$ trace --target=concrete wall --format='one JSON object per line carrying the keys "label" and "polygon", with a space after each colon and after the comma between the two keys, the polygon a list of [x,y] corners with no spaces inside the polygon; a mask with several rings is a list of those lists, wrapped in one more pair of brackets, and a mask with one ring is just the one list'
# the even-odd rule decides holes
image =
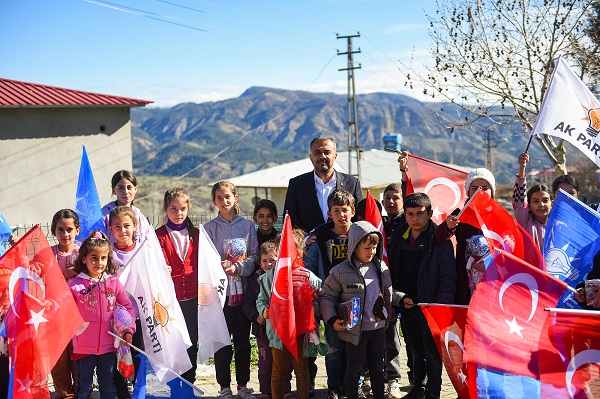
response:
{"label": "concrete wall", "polygon": [[110,179],[115,172],[122,169],[132,169],[131,129],[128,107],[101,108],[0,108],[0,211],[10,225],[42,223],[50,222],[54,213],[61,208],[74,208],[77,182],[82,152],[82,144],[86,147],[102,204],[111,200]]}

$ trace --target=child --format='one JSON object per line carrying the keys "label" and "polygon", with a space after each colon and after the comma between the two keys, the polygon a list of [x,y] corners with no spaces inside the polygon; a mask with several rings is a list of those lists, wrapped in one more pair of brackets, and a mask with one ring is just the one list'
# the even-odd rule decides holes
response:
{"label": "child", "polygon": [[405,223],[405,220],[403,216],[403,199],[406,193],[406,183],[408,179],[407,171],[408,172],[408,151],[401,151],[398,159],[399,169],[402,174],[402,180],[401,184],[393,183],[387,186],[384,190],[383,206],[387,214],[388,215],[383,217],[387,248],[391,245],[394,233],[399,227]]}
{"label": "child", "polygon": [[[270,298],[274,275],[274,268],[259,277],[260,292],[256,302],[257,311],[266,321],[266,327],[273,358],[271,381],[272,399],[279,399],[291,397],[286,387],[290,377],[289,367],[292,362],[296,379],[297,399],[307,399],[309,395],[310,382],[308,358],[303,355],[304,342],[308,332],[314,328],[314,320],[315,312],[314,307],[308,310],[310,317],[305,317],[306,309],[305,304],[312,302],[315,306],[316,292],[321,286],[321,280],[313,273],[303,267],[302,258],[304,254],[304,233],[298,229],[293,231],[295,245],[298,252],[298,258],[291,260],[292,268],[294,307],[296,318],[296,324],[298,360],[294,359],[288,349],[283,346],[282,342],[273,328],[270,319],[278,317],[278,315],[269,313]],[[306,287],[310,290],[311,294],[306,294]],[[310,295],[309,299],[304,295]],[[284,391],[288,392],[284,396]]]}
{"label": "child", "polygon": [[[108,230],[114,241],[114,249],[111,253],[117,276],[120,276],[124,269],[136,252],[136,241],[134,241],[135,233],[138,226],[138,219],[132,208],[128,206],[117,206],[110,211],[108,218]],[[134,299],[130,298],[132,303],[136,320],[136,331],[133,337],[133,345],[144,350],[144,345],[141,324],[139,318],[139,311]],[[115,382],[119,399],[126,399],[130,397],[127,381],[119,372],[115,372]],[[139,365],[139,358],[136,356],[138,352],[132,349],[136,376]]]}
{"label": "child", "polygon": [[138,225],[134,239],[136,242],[141,243],[149,234],[154,235],[154,230],[146,218],[138,208],[134,206],[134,200],[137,190],[138,185],[136,176],[131,172],[126,170],[122,170],[115,173],[111,179],[112,194],[116,196],[116,200],[112,202],[107,203],[102,209],[105,224],[108,232],[107,234],[111,243],[114,244],[114,237],[109,228],[109,215],[112,209],[118,206],[129,206],[133,211],[137,220]]}
{"label": "child", "polygon": [[[375,399],[384,399],[384,370],[385,338],[388,318],[391,314],[391,280],[388,268],[380,259],[383,246],[382,235],[374,226],[365,221],[359,221],[349,226],[347,260],[332,268],[319,294],[319,302],[323,318],[329,326],[335,330],[341,340],[345,341],[347,361],[347,368],[344,381],[347,399],[358,399],[358,384],[364,363],[368,365],[371,387]],[[361,311],[358,324],[350,329],[346,328],[346,321],[341,318],[337,310],[341,303],[352,300],[355,296],[360,298]]]}
{"label": "child", "polygon": [[570,175],[564,175],[556,177],[552,184],[552,192],[555,199],[560,189],[568,193],[573,197],[578,198],[580,193],[580,186],[578,180],[574,176]]}
{"label": "child", "polygon": [[[256,338],[258,349],[258,376],[261,394],[259,399],[271,399],[271,376],[273,359],[268,337],[266,331],[266,320],[259,313],[257,309],[257,299],[260,292],[260,285],[259,280],[260,276],[266,273],[274,267],[277,259],[277,246],[273,240],[264,242],[260,247],[259,254],[259,260],[260,268],[248,278],[248,285],[244,297],[243,309],[248,319],[252,321],[252,332]],[[291,373],[289,373],[289,377],[286,381],[285,392],[291,392],[290,382],[291,378]]]}
{"label": "child", "polygon": [[266,241],[275,239],[279,231],[273,227],[278,218],[277,208],[275,203],[272,200],[264,199],[257,202],[254,209],[253,220],[258,226],[257,235],[259,247]]}
{"label": "child", "polygon": [[188,214],[190,207],[190,197],[187,191],[182,188],[174,187],[165,192],[163,209],[166,213],[168,218],[167,223],[156,230],[156,234],[161,247],[174,284],[176,296],[181,308],[192,344],[187,351],[192,365],[191,369],[182,374],[183,378],[193,384],[196,378],[197,359],[198,347],[197,343],[198,339],[198,248],[199,230],[195,228]]}
{"label": "child", "polygon": [[553,199],[550,189],[545,184],[539,184],[535,185],[528,190],[526,195],[527,199],[527,203],[524,202],[526,189],[527,189],[525,168],[529,160],[528,152],[520,153],[518,160],[519,166],[519,172],[516,178],[512,199],[512,204],[517,222],[532,236],[538,247],[542,252],[546,225],[551,208]]}
{"label": "child", "polygon": [[[435,229],[435,238],[437,242],[442,243],[448,240],[454,235],[456,238],[456,275],[457,281],[455,297],[453,303],[457,304],[468,305],[471,295],[471,291],[469,285],[469,279],[466,267],[468,257],[466,254],[467,238],[477,235],[483,235],[483,232],[477,228],[468,224],[459,222],[456,216],[460,210],[457,208],[452,214],[448,215],[445,222]],[[494,198],[496,191],[495,179],[492,173],[488,170],[484,168],[478,168],[472,170],[467,176],[465,183],[465,188],[467,200],[480,188]],[[472,265],[477,270],[484,271],[484,266],[481,261]]]}
{"label": "child", "polygon": [[[113,379],[113,374],[116,362],[114,339],[108,332],[112,330],[112,320],[117,305],[123,307],[133,316],[133,308],[124,288],[117,277],[113,275],[115,268],[112,258],[111,247],[107,237],[99,231],[95,231],[82,243],[74,269],[79,274],[68,283],[77,304],[81,315],[85,322],[85,329],[73,338],[73,356],[77,369],[77,384],[76,399],[89,399],[92,393],[93,376],[96,371],[101,399],[114,399],[116,395],[116,390]],[[123,338],[129,345],[132,341],[132,335],[135,327],[123,334]]]}
{"label": "child", "polygon": [[[333,228],[323,228],[315,230],[316,240],[309,248],[305,258],[306,268],[314,273],[323,281],[329,274],[332,268],[347,259],[347,235],[351,225],[351,220],[355,213],[355,199],[349,191],[336,189],[332,191],[327,200],[329,209],[328,215],[333,221]],[[346,361],[345,356],[345,345],[331,325],[325,324],[325,335],[327,343],[332,349],[325,357],[328,391],[328,399],[338,399],[339,396],[343,396],[344,390],[342,379],[345,374]]]}
{"label": "child", "polygon": [[[76,212],[70,209],[62,209],[56,213],[53,217],[51,225],[51,232],[58,239],[58,244],[51,247],[61,270],[67,282],[78,274],[72,269],[78,256],[80,243],[74,239],[79,234],[80,228],[79,218]],[[75,364],[72,360],[73,348],[72,342],[69,343],[58,360],[51,373],[55,389],[55,399],[73,398],[77,374]]]}
{"label": "child", "polygon": [[[453,246],[451,241],[437,242],[434,238],[436,226],[431,220],[432,212],[430,199],[425,193],[413,193],[404,199],[404,211],[408,227],[399,237],[400,239],[393,252],[388,254],[391,276],[396,281],[392,284],[398,288],[398,294],[393,301],[393,305],[399,307],[402,313],[401,322],[403,332],[413,355],[413,370],[414,386],[404,398],[414,398],[439,399],[442,381],[442,362],[432,335],[421,309],[412,305],[421,302],[451,304],[454,300],[456,285],[456,270]],[[425,386],[425,376],[428,380]]]}
{"label": "child", "polygon": [[[244,277],[252,274],[254,270],[254,264],[258,250],[257,238],[254,223],[244,218],[239,215],[238,197],[235,186],[230,181],[221,181],[214,184],[212,188],[212,201],[219,211],[218,216],[204,225],[208,235],[219,252],[223,260],[222,265],[229,277],[228,291],[226,301],[223,310],[229,332],[232,336],[235,349],[235,361],[237,388],[237,396],[241,399],[253,399],[252,390],[246,387],[250,379],[250,322],[243,312],[241,305],[243,298]],[[230,387],[231,381],[230,365],[233,355],[232,345],[228,345],[220,349],[215,353],[214,358],[217,382],[220,386],[219,394],[221,399],[233,399],[233,394]]]}

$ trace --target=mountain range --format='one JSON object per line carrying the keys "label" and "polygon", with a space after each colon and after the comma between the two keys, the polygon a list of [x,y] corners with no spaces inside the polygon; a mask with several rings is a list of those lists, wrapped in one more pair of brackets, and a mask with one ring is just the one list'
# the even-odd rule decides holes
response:
{"label": "mountain range", "polygon": [[[138,173],[152,175],[200,177],[214,179],[228,178],[307,156],[311,139],[320,135],[331,136],[336,138],[338,151],[346,151],[348,140],[347,116],[348,96],[329,93],[317,93],[260,87],[251,87],[238,97],[217,102],[197,103],[183,103],[170,108],[136,108],[131,111],[133,142],[134,167]],[[383,149],[382,136],[392,133],[400,133],[403,137],[402,148],[425,158],[472,167],[485,166],[487,157],[485,132],[492,128],[492,147],[498,142],[497,148],[493,148],[494,172],[499,183],[511,183],[518,168],[516,157],[525,149],[529,136],[523,134],[521,125],[491,127],[489,123],[477,122],[466,128],[449,129],[447,119],[464,120],[465,115],[458,107],[445,103],[428,104],[401,94],[376,93],[357,96],[360,149]],[[531,158],[540,160],[538,168],[550,164],[535,141],[530,152]]]}

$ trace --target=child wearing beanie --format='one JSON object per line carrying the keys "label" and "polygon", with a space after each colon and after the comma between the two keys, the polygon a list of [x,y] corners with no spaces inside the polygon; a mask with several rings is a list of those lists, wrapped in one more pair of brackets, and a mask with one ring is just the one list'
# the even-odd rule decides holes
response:
{"label": "child wearing beanie", "polygon": [[[475,227],[465,223],[459,223],[456,216],[461,209],[457,209],[447,216],[446,221],[439,226],[435,231],[435,237],[436,241],[441,242],[448,240],[454,235],[456,238],[456,261],[457,283],[455,298],[455,304],[467,305],[470,300],[471,292],[469,286],[469,279],[467,269],[467,258],[466,254],[467,244],[467,239],[475,235],[483,235],[483,232]],[[465,191],[467,196],[467,200],[480,188],[494,198],[496,191],[496,185],[494,176],[488,169],[482,168],[476,168],[469,173],[465,182]],[[481,271],[485,270],[482,262],[473,263],[472,268]]]}

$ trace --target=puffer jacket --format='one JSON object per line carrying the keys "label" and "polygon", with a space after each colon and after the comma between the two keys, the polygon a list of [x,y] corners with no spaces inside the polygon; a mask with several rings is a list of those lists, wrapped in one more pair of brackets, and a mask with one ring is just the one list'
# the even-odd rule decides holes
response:
{"label": "puffer jacket", "polygon": [[[133,307],[124,288],[116,276],[112,275],[103,275],[99,281],[82,272],[68,283],[85,324],[73,339],[73,354],[103,354],[115,351],[114,338],[108,332],[113,330],[112,324],[114,312],[118,305],[126,309],[135,321]],[[135,330],[135,322],[128,331],[133,334]]]}
{"label": "puffer jacket", "polygon": [[[385,263],[381,259],[383,240],[382,235],[374,226],[367,222],[359,221],[351,225],[348,235],[348,259],[332,268],[321,289],[318,296],[322,318],[327,322],[338,319],[339,304],[349,301],[354,297],[360,297],[361,304],[365,304],[366,284],[364,277],[360,272],[360,263],[352,254],[362,238],[371,233],[379,234],[380,239],[376,254],[372,261],[376,266],[378,272],[379,284],[388,316],[392,314],[391,302],[392,294],[392,284],[389,271]],[[358,345],[362,331],[362,311],[358,324],[349,330],[338,331],[338,335],[341,340]],[[389,322],[386,321],[386,329]]]}

